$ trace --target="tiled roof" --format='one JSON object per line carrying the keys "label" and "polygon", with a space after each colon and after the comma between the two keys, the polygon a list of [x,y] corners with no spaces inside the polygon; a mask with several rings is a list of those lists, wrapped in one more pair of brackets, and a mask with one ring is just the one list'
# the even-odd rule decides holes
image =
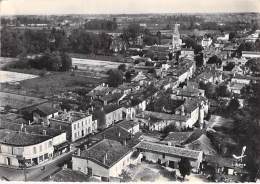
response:
{"label": "tiled roof", "polygon": [[41,104],[37,106],[36,105],[36,110],[37,110],[43,114],[44,115],[48,115],[58,112],[58,110],[52,107],[52,105],[48,103],[43,103],[45,104]]}
{"label": "tiled roof", "polygon": [[132,120],[124,120],[122,121],[118,123],[117,122],[117,126],[119,126],[126,130],[129,130],[133,127],[139,124],[139,123]]}
{"label": "tiled roof", "polygon": [[88,149],[81,152],[80,157],[89,159],[96,163],[106,167],[109,168],[111,167],[123,158],[126,154],[130,153],[131,149],[130,150],[127,146],[121,145],[123,144],[119,142],[114,140],[104,139],[103,140],[94,145]]}
{"label": "tiled roof", "polygon": [[163,141],[171,142],[171,143],[180,145],[184,142],[191,136],[192,132],[170,132],[167,137],[165,137]]}
{"label": "tiled roof", "polygon": [[121,108],[121,106],[112,104],[113,105],[108,105],[104,106],[104,111],[105,113],[109,113],[117,110]]}
{"label": "tiled roof", "polygon": [[186,121],[190,118],[189,117],[175,114],[170,114],[158,112],[146,111],[143,112],[137,115],[137,118],[141,118],[148,119],[149,117],[152,118],[160,120],[171,120],[182,121]]}
{"label": "tiled roof", "polygon": [[34,145],[45,141],[51,139],[51,137],[49,136],[45,136],[41,135],[31,134],[23,132],[18,132],[10,130],[4,129],[0,129],[0,143],[9,145],[20,146],[25,146]]}
{"label": "tiled roof", "polygon": [[182,148],[171,146],[155,143],[144,141],[142,142],[141,142],[135,147],[137,148],[149,151],[152,151],[165,154],[174,156],[190,158],[194,159],[198,159],[199,155],[200,155],[200,151],[196,151],[183,148]]}
{"label": "tiled roof", "polygon": [[194,150],[201,151],[205,154],[208,155],[213,155],[217,154],[217,152],[213,146],[210,140],[207,136],[203,134],[200,138],[196,140],[189,144],[185,145],[186,148]]}

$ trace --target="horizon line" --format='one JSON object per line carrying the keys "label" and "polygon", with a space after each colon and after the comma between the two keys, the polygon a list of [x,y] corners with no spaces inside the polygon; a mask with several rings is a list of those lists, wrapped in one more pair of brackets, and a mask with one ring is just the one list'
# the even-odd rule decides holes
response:
{"label": "horizon line", "polygon": [[157,13],[153,12],[149,13],[129,13],[56,13],[58,14],[52,13],[42,13],[34,14],[36,13],[19,14],[21,13],[15,14],[2,14],[0,13],[1,16],[25,16],[34,15],[43,16],[60,15],[147,15],[154,14],[152,15],[167,14],[260,14],[260,12],[254,11],[242,11],[220,12],[214,12],[210,11],[212,12],[177,12],[173,13],[167,12]]}

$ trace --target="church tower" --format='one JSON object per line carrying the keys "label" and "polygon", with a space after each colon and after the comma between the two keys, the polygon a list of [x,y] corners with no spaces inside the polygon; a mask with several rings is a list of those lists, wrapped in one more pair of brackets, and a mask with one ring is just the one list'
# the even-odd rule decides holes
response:
{"label": "church tower", "polygon": [[181,45],[181,42],[179,30],[180,24],[175,24],[172,36],[172,50],[174,51],[179,49]]}

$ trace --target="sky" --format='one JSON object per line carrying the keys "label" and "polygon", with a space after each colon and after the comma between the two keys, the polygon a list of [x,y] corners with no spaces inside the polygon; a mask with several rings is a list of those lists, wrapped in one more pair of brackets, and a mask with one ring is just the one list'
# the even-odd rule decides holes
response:
{"label": "sky", "polygon": [[25,14],[101,14],[138,13],[198,13],[221,12],[260,12],[260,0],[0,0],[0,14],[4,15]]}

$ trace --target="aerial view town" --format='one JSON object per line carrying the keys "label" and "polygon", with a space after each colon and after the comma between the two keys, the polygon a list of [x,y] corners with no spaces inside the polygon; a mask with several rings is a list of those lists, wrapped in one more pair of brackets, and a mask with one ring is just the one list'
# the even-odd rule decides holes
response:
{"label": "aerial view town", "polygon": [[[180,1],[156,0],[147,1],[111,0],[94,2],[90,0],[86,0],[83,7],[82,0],[42,0],[34,1],[6,0],[0,2],[1,22],[0,29],[1,45],[0,58],[0,181],[94,182],[165,182],[169,181],[184,182],[260,182],[260,2],[252,0],[241,0],[237,11],[228,12],[228,7],[234,0],[214,0],[214,6],[204,0],[197,0],[202,6],[194,12],[181,8],[186,5]],[[124,8],[128,8],[129,12],[122,13]],[[243,2],[252,4],[243,6]],[[192,0],[182,0],[186,3]]]}

